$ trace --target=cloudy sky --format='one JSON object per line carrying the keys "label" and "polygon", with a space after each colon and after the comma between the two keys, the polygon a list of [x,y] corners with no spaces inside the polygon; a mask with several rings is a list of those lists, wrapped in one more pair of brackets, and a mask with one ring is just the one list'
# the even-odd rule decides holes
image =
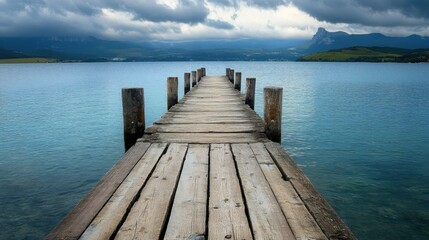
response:
{"label": "cloudy sky", "polygon": [[25,36],[93,36],[105,39],[124,40],[142,40],[146,39],[165,40],[248,38],[283,39],[283,38],[308,39],[316,32],[318,27],[323,27],[330,31],[345,31],[351,33],[360,33],[379,32],[393,36],[416,34],[429,36],[429,0],[246,0],[88,0],[0,0],[0,37]]}

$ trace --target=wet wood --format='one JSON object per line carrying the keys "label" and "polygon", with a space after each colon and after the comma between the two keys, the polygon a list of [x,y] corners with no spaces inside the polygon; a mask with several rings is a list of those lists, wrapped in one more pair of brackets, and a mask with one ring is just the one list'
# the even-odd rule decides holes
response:
{"label": "wet wood", "polygon": [[190,77],[190,73],[184,73],[184,93],[185,95],[190,91],[191,87]]}
{"label": "wet wood", "polygon": [[281,143],[281,138],[282,116],[282,110],[283,90],[282,88],[272,87],[265,87],[264,90],[264,121],[266,125],[265,130],[267,138],[275,142]]}
{"label": "wet wood", "polygon": [[233,239],[237,240],[248,239],[252,239],[251,231],[245,211],[245,206],[241,192],[241,189],[230,147],[228,144],[212,144],[210,150],[210,199],[209,204],[208,239]]}
{"label": "wet wood", "polygon": [[145,127],[145,121],[144,98],[144,92],[143,88],[123,88],[122,91],[123,120],[124,140],[125,148],[125,152],[132,146],[136,143],[137,139],[142,137],[144,133]]}
{"label": "wet wood", "polygon": [[247,78],[246,81],[246,87],[245,100],[245,104],[250,105],[248,106],[252,109],[254,109],[255,103],[255,95],[256,83],[256,79],[254,78]]}
{"label": "wet wood", "polygon": [[166,232],[164,239],[192,239],[201,236],[205,236],[206,226],[206,215],[208,186],[209,152],[209,145],[189,145],[185,161],[179,182]]}
{"label": "wet wood", "polygon": [[167,80],[167,110],[168,110],[176,104],[178,103],[178,78],[176,77],[169,77]]}
{"label": "wet wood", "polygon": [[119,230],[115,238],[116,239],[158,239],[167,221],[167,216],[173,195],[176,189],[176,185],[180,175],[180,173],[187,148],[187,144],[170,144],[166,153],[160,160],[155,170],[142,191],[140,196],[136,203],[133,205],[125,221]]}
{"label": "wet wood", "polygon": [[236,72],[236,74],[234,84],[234,89],[235,89],[240,92],[241,90],[241,76],[242,78],[241,74],[242,76],[241,72]]}
{"label": "wet wood", "polygon": [[193,71],[191,72],[192,76],[192,88],[196,86],[197,82],[196,77],[196,71]]}

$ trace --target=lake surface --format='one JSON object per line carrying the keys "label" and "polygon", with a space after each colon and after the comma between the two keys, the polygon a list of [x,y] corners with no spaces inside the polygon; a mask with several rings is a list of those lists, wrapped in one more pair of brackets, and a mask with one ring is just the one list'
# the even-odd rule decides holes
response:
{"label": "lake surface", "polygon": [[261,116],[263,109],[263,86],[280,86],[284,88],[283,112],[283,145],[315,185],[360,239],[429,239],[429,64],[250,62],[162,62],[158,63],[99,63],[0,65],[0,239],[40,239],[50,231],[120,158],[123,152],[121,88],[141,86],[145,88],[146,125],[150,125],[166,111],[166,77],[179,76],[180,98],[183,94],[183,73],[205,66],[209,75],[223,75],[227,66],[243,73],[243,77],[257,77],[256,110]]}

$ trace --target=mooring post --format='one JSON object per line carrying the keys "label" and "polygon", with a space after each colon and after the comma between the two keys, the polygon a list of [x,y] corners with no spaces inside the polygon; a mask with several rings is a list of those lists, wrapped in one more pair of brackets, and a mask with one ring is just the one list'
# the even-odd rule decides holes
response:
{"label": "mooring post", "polygon": [[226,68],[226,76],[228,79],[229,80],[230,80],[230,76],[229,78],[230,74],[230,68]]}
{"label": "mooring post", "polygon": [[144,88],[123,88],[122,91],[123,120],[124,136],[125,152],[130,148],[136,143],[137,139],[142,137],[144,133],[145,127],[145,122],[144,99]]}
{"label": "mooring post", "polygon": [[193,87],[197,84],[196,79],[197,79],[196,76],[196,71],[192,71],[192,87]]}
{"label": "mooring post", "polygon": [[229,75],[230,82],[234,84],[234,69],[230,69],[230,77]]}
{"label": "mooring post", "polygon": [[246,104],[250,106],[250,108],[254,110],[255,100],[255,92],[256,82],[256,78],[246,78],[246,87],[245,104]]}
{"label": "mooring post", "polygon": [[275,87],[264,87],[264,111],[265,131],[267,138],[275,142],[281,143],[281,135],[282,113],[282,106],[283,92],[283,88]]}
{"label": "mooring post", "polygon": [[204,68],[200,68],[202,69],[202,77],[205,77],[206,75],[206,68],[202,67]]}
{"label": "mooring post", "polygon": [[234,88],[240,92],[241,90],[241,72],[236,72],[236,74],[234,84]]}
{"label": "mooring post", "polygon": [[201,81],[202,75],[202,69],[200,68],[201,69],[197,69],[197,84]]}
{"label": "mooring post", "polygon": [[173,106],[178,103],[178,78],[176,77],[169,77],[167,80],[167,110],[168,110]]}
{"label": "mooring post", "polygon": [[191,85],[190,80],[190,73],[184,73],[184,94],[186,95],[188,91],[189,93],[191,87],[190,83]]}

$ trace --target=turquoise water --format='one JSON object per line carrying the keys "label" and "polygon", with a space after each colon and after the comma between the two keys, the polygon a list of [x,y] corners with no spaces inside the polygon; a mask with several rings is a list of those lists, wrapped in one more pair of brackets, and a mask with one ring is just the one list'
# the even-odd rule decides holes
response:
{"label": "turquoise water", "polygon": [[283,144],[316,186],[360,239],[429,239],[429,130],[429,64],[311,63],[279,62],[176,62],[171,63],[112,63],[0,65],[0,230],[0,239],[39,239],[46,235],[96,183],[121,156],[123,149],[120,88],[125,87],[143,86],[145,91],[147,126],[160,117],[166,110],[166,77],[178,75],[182,90],[183,72],[205,66],[209,75],[223,75],[227,66],[243,71],[243,77],[257,77],[256,111],[262,115],[262,87],[271,85],[284,87],[283,132]]}

